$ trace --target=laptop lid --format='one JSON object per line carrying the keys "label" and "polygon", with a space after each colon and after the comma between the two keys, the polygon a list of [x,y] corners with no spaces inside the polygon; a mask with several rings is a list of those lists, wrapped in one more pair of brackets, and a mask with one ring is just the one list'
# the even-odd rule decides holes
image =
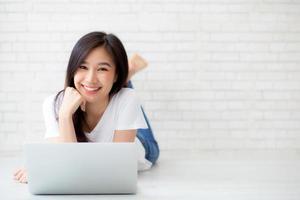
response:
{"label": "laptop lid", "polygon": [[137,151],[135,143],[32,143],[30,144],[24,144],[25,152],[25,164],[28,174],[28,183],[29,189],[32,194],[114,194],[135,193],[137,185]]}

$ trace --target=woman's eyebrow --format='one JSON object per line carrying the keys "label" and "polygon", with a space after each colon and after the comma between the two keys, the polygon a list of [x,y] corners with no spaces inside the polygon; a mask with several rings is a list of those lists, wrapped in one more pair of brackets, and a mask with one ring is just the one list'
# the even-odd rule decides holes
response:
{"label": "woman's eyebrow", "polygon": [[[96,64],[99,65],[107,65],[108,67],[112,67],[110,63],[106,62],[100,62]],[[84,61],[83,60],[82,64],[90,64],[88,62]]]}
{"label": "woman's eyebrow", "polygon": [[107,62],[99,62],[98,65],[107,65],[109,67],[113,67]]}

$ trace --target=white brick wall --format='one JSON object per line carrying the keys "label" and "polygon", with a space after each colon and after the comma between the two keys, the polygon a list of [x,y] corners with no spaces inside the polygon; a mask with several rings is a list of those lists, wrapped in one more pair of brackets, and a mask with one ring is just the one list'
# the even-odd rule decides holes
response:
{"label": "white brick wall", "polygon": [[134,83],[154,128],[158,140],[162,149],[226,149],[257,148],[261,149],[276,148],[294,149],[300,147],[300,1],[296,0],[165,0],[101,0],[0,0],[0,151],[20,150],[22,142],[42,140],[44,129],[41,109],[42,101],[46,96],[57,91],[63,87],[65,71],[70,52],[77,39],[89,31],[100,30],[116,33],[124,43],[129,55],[134,52],[139,52],[150,61],[150,67],[134,78]]}

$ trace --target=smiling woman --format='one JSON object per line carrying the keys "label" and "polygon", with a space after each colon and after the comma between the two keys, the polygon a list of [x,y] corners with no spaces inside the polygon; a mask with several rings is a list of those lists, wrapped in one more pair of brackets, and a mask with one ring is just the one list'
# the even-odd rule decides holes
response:
{"label": "smiling woman", "polygon": [[[77,42],[72,51],[68,64],[64,89],[56,94],[49,97],[44,101],[43,107],[46,129],[46,139],[51,142],[136,142],[139,150],[139,156],[138,161],[140,170],[150,169],[157,161],[159,154],[159,148],[152,131],[151,127],[137,96],[130,81],[128,81],[133,74],[146,66],[147,62],[136,54],[128,62],[127,55],[122,43],[115,35],[102,32],[93,32],[84,36]],[[15,178],[21,182],[26,182],[26,169],[16,171]]]}

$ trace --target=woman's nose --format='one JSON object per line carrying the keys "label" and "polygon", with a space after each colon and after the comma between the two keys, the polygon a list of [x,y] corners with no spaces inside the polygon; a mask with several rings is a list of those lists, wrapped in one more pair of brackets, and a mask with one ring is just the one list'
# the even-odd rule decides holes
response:
{"label": "woman's nose", "polygon": [[92,83],[97,82],[97,75],[95,71],[93,70],[89,70],[87,76],[86,75],[86,80]]}

